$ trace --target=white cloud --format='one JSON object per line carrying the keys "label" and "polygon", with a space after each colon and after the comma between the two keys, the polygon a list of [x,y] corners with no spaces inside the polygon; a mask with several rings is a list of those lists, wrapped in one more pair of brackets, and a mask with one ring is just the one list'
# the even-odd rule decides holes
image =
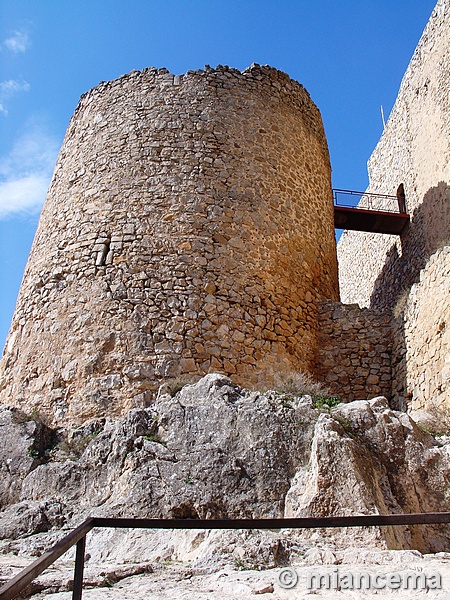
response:
{"label": "white cloud", "polygon": [[[8,101],[15,95],[21,92],[29,91],[30,85],[25,81],[19,81],[12,79],[11,79],[0,82],[0,113],[7,117],[8,113]],[[15,30],[11,35],[0,44],[0,50],[7,50],[14,53],[24,53],[31,45],[30,39],[27,32]]]}
{"label": "white cloud", "polygon": [[8,115],[7,102],[14,96],[18,93],[22,92],[26,92],[30,90],[30,85],[25,81],[19,81],[10,79],[0,82],[0,113],[6,116]]}
{"label": "white cloud", "polygon": [[41,126],[31,125],[25,133],[17,140],[9,153],[0,157],[0,219],[16,213],[23,213],[30,214],[40,212],[51,178],[59,147],[59,142],[45,131]]}
{"label": "white cloud", "polygon": [[23,81],[19,82],[15,80],[6,80],[0,83],[0,90],[2,94],[9,94],[11,95],[20,91],[28,91],[30,87],[28,83]]}
{"label": "white cloud", "polygon": [[29,48],[30,44],[30,40],[28,34],[25,32],[18,31],[14,31],[10,37],[3,41],[3,47],[15,53],[23,53]]}

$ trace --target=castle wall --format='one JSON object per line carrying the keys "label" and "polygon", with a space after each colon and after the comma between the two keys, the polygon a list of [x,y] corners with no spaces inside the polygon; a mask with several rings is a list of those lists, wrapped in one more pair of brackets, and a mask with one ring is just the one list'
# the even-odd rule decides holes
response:
{"label": "castle wall", "polygon": [[348,305],[331,301],[321,301],[318,306],[319,335],[315,374],[318,380],[326,384],[332,393],[340,396],[343,401],[350,401],[371,398],[382,395],[390,399],[392,378],[391,367],[392,343],[392,325],[390,315],[384,312],[360,307],[356,304]]}
{"label": "castle wall", "polygon": [[231,375],[236,382],[247,385],[271,378],[273,371],[310,369],[316,352],[317,300],[339,298],[329,156],[320,114],[302,86],[274,68],[254,66],[242,72],[224,67],[174,76],[165,70],[145,69],[102,84],[82,97],[69,126],[54,173],[26,270],[2,363],[1,401],[31,411],[36,406],[49,422],[76,421],[113,413],[148,403],[164,380],[216,371]]}
{"label": "castle wall", "polygon": [[[450,49],[449,44],[450,18],[450,1],[439,0],[420,41],[401,84],[398,97],[382,136],[368,163],[370,183],[368,192],[394,194],[399,184],[404,183],[408,211],[411,216],[411,223],[401,237],[348,231],[343,234],[338,244],[341,298],[343,302],[401,313],[401,342],[396,343],[393,359],[396,375],[395,389],[396,401],[403,406],[425,405],[435,398],[448,401],[448,391],[441,393],[434,384],[424,393],[424,379],[435,382],[439,381],[442,362],[448,361],[448,347],[431,340],[432,336],[442,334],[436,332],[436,322],[446,329],[450,326],[446,320],[449,284],[446,268],[438,269],[435,254],[450,243]],[[424,367],[426,350],[418,351],[432,344],[438,354]],[[434,297],[442,299],[435,304]],[[428,296],[422,296],[425,290]]]}
{"label": "castle wall", "polygon": [[443,407],[450,408],[450,245],[436,251],[420,274],[420,280],[412,286],[409,294],[405,296],[395,312],[394,331],[393,390],[396,398],[413,413],[425,409],[439,415]]}

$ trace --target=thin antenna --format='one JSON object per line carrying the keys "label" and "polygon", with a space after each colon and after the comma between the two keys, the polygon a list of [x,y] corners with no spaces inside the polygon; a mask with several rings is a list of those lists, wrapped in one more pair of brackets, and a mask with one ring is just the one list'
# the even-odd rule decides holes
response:
{"label": "thin antenna", "polygon": [[385,120],[383,107],[381,104],[380,109],[381,107],[381,113],[383,125],[383,129],[384,129],[386,125]]}

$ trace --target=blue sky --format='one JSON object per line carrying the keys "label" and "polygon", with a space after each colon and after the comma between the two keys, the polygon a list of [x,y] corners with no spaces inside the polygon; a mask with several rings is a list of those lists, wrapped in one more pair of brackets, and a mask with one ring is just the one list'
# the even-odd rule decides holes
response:
{"label": "blue sky", "polygon": [[26,261],[57,155],[69,120],[81,95],[101,81],[113,79],[132,70],[151,66],[167,68],[176,74],[210,65],[224,64],[242,69],[254,62],[271,65],[286,72],[305,86],[322,113],[330,149],[334,187],[361,190],[367,186],[366,163],[382,132],[381,105],[387,118],[395,100],[402,77],[435,4],[433,0],[208,0],[0,0],[0,347],[4,343]]}

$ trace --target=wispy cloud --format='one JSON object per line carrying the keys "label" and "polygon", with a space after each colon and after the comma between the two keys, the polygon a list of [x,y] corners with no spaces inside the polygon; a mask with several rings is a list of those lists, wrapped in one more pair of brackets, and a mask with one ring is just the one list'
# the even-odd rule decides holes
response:
{"label": "wispy cloud", "polygon": [[31,44],[30,39],[27,33],[22,31],[14,31],[11,36],[4,40],[2,46],[8,50],[14,53],[23,53],[29,48]]}
{"label": "wispy cloud", "polygon": [[9,153],[0,157],[0,219],[16,213],[32,214],[38,212],[42,206],[51,178],[59,147],[59,142],[39,125],[31,124],[23,135],[18,138]]}
{"label": "wispy cloud", "polygon": [[7,117],[8,111],[7,104],[10,99],[17,94],[21,92],[26,92],[30,90],[30,85],[25,81],[19,81],[11,79],[0,82],[0,113]]}

